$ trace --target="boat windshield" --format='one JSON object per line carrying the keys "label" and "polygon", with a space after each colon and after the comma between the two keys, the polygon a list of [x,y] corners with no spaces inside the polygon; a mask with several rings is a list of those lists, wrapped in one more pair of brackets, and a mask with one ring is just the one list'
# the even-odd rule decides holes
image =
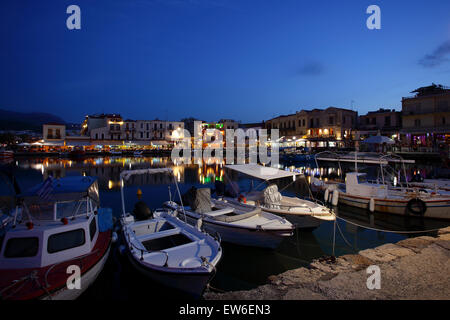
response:
{"label": "boat windshield", "polygon": [[58,201],[56,210],[57,214],[56,219],[58,220],[64,217],[69,217],[79,215],[86,215],[88,209],[87,207],[87,203],[86,199],[81,199],[81,200],[65,202],[59,202]]}
{"label": "boat windshield", "polygon": [[[78,200],[61,202],[56,202],[56,220],[60,220],[61,218],[66,217],[70,217],[80,215],[86,215],[88,207],[86,199],[82,199]],[[54,217],[55,209],[55,203],[43,203],[39,204],[32,204],[28,205],[28,210],[30,214],[33,219],[42,220],[55,220],[55,215]]]}

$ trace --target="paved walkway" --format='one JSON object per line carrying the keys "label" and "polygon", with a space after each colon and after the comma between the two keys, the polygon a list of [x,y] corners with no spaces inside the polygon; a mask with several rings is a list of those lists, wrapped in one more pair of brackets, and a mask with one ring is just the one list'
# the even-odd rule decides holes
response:
{"label": "paved walkway", "polygon": [[[324,261],[314,261],[309,268],[302,268],[291,270],[276,276],[270,276],[267,284],[252,290],[221,293],[206,292],[205,299],[240,299],[249,300],[266,299],[270,300],[333,299],[445,299],[450,300],[450,226],[439,231],[437,237],[431,237],[425,236],[405,239],[395,244],[388,244],[372,249],[364,250],[355,255],[345,255],[336,259],[335,263]],[[381,289],[369,290],[366,283],[369,276],[366,268],[371,265],[379,266],[381,273]]]}

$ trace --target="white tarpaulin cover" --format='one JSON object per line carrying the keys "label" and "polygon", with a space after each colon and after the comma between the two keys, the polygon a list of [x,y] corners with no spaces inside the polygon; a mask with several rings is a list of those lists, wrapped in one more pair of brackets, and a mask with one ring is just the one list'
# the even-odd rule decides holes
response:
{"label": "white tarpaulin cover", "polygon": [[270,180],[288,177],[292,177],[301,174],[294,172],[286,171],[275,168],[269,167],[265,167],[260,165],[254,164],[242,164],[240,165],[226,165],[225,167],[248,175],[257,178],[264,180]]}

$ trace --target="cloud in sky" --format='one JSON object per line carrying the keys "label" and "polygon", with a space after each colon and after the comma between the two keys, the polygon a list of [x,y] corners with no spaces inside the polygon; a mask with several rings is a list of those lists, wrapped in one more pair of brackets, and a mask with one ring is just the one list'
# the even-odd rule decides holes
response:
{"label": "cloud in sky", "polygon": [[325,71],[324,65],[322,63],[315,61],[310,61],[305,63],[296,71],[297,75],[306,76],[316,76],[324,73]]}
{"label": "cloud in sky", "polygon": [[450,40],[447,40],[439,46],[430,54],[425,55],[422,59],[420,59],[418,63],[423,66],[429,68],[433,68],[439,66],[448,61],[450,61]]}

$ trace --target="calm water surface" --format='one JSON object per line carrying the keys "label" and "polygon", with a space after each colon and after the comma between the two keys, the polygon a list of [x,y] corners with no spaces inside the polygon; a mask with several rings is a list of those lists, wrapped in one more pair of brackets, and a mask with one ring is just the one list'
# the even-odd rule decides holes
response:
{"label": "calm water surface", "polygon": [[[75,160],[46,158],[17,160],[10,164],[23,191],[40,182],[48,176],[59,177],[78,175],[96,176],[99,180],[101,203],[102,207],[111,207],[115,216],[119,217],[121,208],[119,176],[121,170],[154,167],[171,167],[183,193],[192,186],[213,188],[216,180],[226,181],[231,180],[237,181],[241,190],[245,191],[252,185],[256,186],[262,181],[251,181],[248,177],[242,176],[224,169],[223,164],[212,161],[189,165],[176,165],[167,158],[104,157]],[[313,231],[296,231],[292,237],[286,238],[276,250],[268,250],[223,244],[223,257],[218,267],[218,272],[211,284],[215,288],[222,291],[249,289],[266,283],[268,276],[306,265],[313,259],[331,255],[333,251],[333,223],[326,222]],[[360,250],[398,241],[417,234],[399,234],[391,231],[418,231],[429,230],[449,225],[445,222],[415,219],[379,214],[374,215],[362,210],[341,207],[336,210],[340,218],[336,234],[335,255],[354,253]],[[151,297],[156,298],[170,298],[182,296],[148,280],[135,271],[114,247],[103,272],[93,286],[83,294],[83,299],[126,299]],[[137,199],[136,193],[138,188],[142,189],[144,201],[153,209],[160,207],[168,198],[169,186],[172,194],[176,194],[172,178],[166,175],[159,174],[133,177],[126,187],[127,210],[131,211]],[[316,169],[313,163],[296,166],[290,166],[308,174],[334,178],[351,169],[350,165],[339,167],[333,164]],[[298,179],[294,184],[289,181],[280,181],[280,188],[287,187],[284,193],[299,196],[308,196],[309,192],[305,179]],[[433,165],[408,167],[408,172],[419,169],[426,172],[433,169]],[[362,171],[366,170],[371,176],[377,176],[377,169],[372,167],[358,167]],[[8,190],[0,190],[4,195]],[[371,229],[388,230],[377,231]]]}

